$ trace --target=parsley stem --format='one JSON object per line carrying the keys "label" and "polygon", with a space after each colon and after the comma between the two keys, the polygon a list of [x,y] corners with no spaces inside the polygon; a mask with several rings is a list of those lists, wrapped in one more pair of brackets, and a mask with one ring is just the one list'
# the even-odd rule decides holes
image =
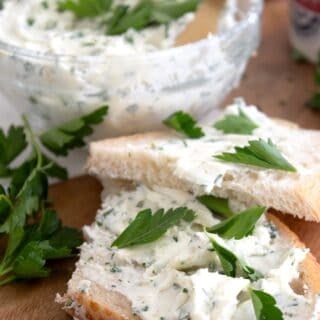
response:
{"label": "parsley stem", "polygon": [[8,264],[3,264],[0,269],[0,276],[3,276],[7,274],[12,271],[12,267],[11,266],[9,267],[5,266]]}
{"label": "parsley stem", "polygon": [[25,115],[22,115],[22,119],[24,124],[24,126],[28,133],[32,147],[36,154],[37,160],[37,169],[40,169],[42,165],[42,156],[41,151],[35,137],[35,135],[27,118]]}
{"label": "parsley stem", "polygon": [[7,284],[16,280],[17,279],[16,276],[12,275],[8,277],[2,281],[0,281],[0,286],[3,286]]}
{"label": "parsley stem", "polygon": [[11,209],[13,209],[13,205],[11,201],[8,197],[4,195],[0,195],[0,200],[4,200],[8,205]]}

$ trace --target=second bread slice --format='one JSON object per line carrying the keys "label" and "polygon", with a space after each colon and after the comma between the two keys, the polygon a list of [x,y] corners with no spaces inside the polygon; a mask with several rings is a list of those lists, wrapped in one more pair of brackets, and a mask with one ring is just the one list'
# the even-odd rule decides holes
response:
{"label": "second bread slice", "polygon": [[[204,194],[211,194],[240,202],[246,206],[261,205],[294,215],[307,220],[320,221],[320,131],[306,130],[278,121],[272,120],[252,107],[244,107],[245,113],[260,126],[250,135],[225,134],[211,127],[204,128],[206,135],[199,139],[187,139],[172,132],[156,132],[112,139],[95,142],[90,145],[90,156],[87,166],[90,173],[97,176],[101,179],[111,178],[132,180],[145,183],[150,186],[157,185],[189,191],[197,195]],[[248,141],[260,139],[266,140],[270,138],[285,158],[296,168],[297,172],[289,172],[239,164],[225,163],[214,158],[214,156],[223,152],[232,152],[235,146],[246,146]],[[237,112],[237,106],[230,106],[225,114]]]}

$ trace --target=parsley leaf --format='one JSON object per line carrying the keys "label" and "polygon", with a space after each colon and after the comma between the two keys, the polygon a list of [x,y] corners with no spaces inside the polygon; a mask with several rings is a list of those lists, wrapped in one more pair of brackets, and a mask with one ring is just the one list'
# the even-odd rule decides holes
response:
{"label": "parsley leaf", "polygon": [[244,164],[260,167],[281,170],[285,171],[296,172],[296,169],[282,156],[280,152],[269,138],[267,142],[262,139],[249,141],[249,145],[244,147],[235,147],[235,153],[223,153],[214,157],[220,160],[228,162]]}
{"label": "parsley leaf", "polygon": [[50,177],[59,179],[60,180],[65,180],[68,178],[68,174],[67,170],[56,162],[44,155],[43,154],[43,159],[44,169],[45,173]]}
{"label": "parsley leaf", "polygon": [[42,199],[47,198],[48,190],[48,183],[47,176],[42,172],[34,169],[30,175],[24,183],[16,197],[15,201],[15,205],[10,214],[6,220],[0,228],[0,232],[10,233],[10,230],[14,229],[17,227],[21,227],[25,224],[26,218],[39,210],[41,203]]}
{"label": "parsley leaf", "polygon": [[106,26],[106,33],[110,35],[119,35],[124,33],[130,29],[140,30],[150,26],[162,24],[166,24],[175,19],[179,18],[185,14],[196,10],[201,0],[183,0],[181,1],[165,0],[156,1],[152,0],[140,0],[135,6],[131,7],[123,4],[119,4],[112,7],[112,0],[61,0],[58,5],[59,11],[71,11],[78,18],[90,18],[98,16],[102,16],[108,14],[110,17],[103,22]]}
{"label": "parsley leaf", "polygon": [[12,267],[12,272],[16,279],[22,278],[26,279],[31,278],[36,278],[47,277],[49,274],[49,270],[45,268],[45,260],[43,256],[43,252],[38,243],[36,242],[30,242],[23,248],[15,260]]}
{"label": "parsley leaf", "polygon": [[316,110],[320,110],[320,54],[319,52],[318,61],[315,68],[314,80],[317,90],[310,99],[305,102],[305,106],[309,107]]}
{"label": "parsley leaf", "polygon": [[58,9],[61,11],[70,11],[74,13],[76,17],[81,18],[91,17],[95,17],[103,14],[109,11],[111,7],[112,3],[112,0],[63,0],[58,3]]}
{"label": "parsley leaf", "polygon": [[6,135],[0,127],[0,177],[4,177],[10,175],[11,170],[7,167],[22,151],[24,151],[27,146],[26,135],[25,137],[24,128],[20,126],[16,127],[11,125]]}
{"label": "parsley leaf", "polygon": [[231,209],[229,207],[229,200],[227,199],[216,197],[212,195],[203,195],[198,197],[197,196],[197,200],[209,209],[212,213],[217,215],[223,218],[230,217],[231,217],[236,213],[233,213]]}
{"label": "parsley leaf", "polygon": [[111,245],[119,248],[123,248],[152,242],[160,238],[167,230],[173,226],[178,224],[182,220],[190,222],[195,218],[195,212],[192,210],[185,207],[181,207],[174,209],[170,209],[165,212],[164,209],[159,209],[153,215],[151,209],[146,209],[139,212],[136,217],[131,223],[118,237]]}
{"label": "parsley leaf", "polygon": [[6,196],[6,193],[3,187],[0,184],[0,225],[3,224],[9,215],[12,207],[12,203],[11,200],[7,194]]}
{"label": "parsley leaf", "polygon": [[302,53],[298,50],[297,49],[293,49],[291,53],[291,57],[293,61],[295,61],[297,63],[307,63],[308,61],[307,57]]}
{"label": "parsley leaf", "polygon": [[83,139],[89,135],[93,132],[92,126],[97,124],[101,122],[108,111],[108,106],[104,106],[89,114],[73,120],[67,122],[57,127],[51,129],[41,134],[39,138],[41,142],[46,148],[52,152],[57,155],[67,155],[69,150],[74,148],[83,146],[85,143]]}
{"label": "parsley leaf", "polygon": [[207,232],[217,234],[221,237],[225,239],[229,239],[233,238],[238,240],[251,234],[253,231],[256,223],[265,211],[265,207],[254,207],[246,210],[238,214],[233,216],[226,220],[209,228],[207,228]]}
{"label": "parsley leaf", "polygon": [[220,245],[217,241],[212,238],[209,238],[220,260],[223,270],[226,275],[231,277],[244,276],[252,281],[256,281],[262,277],[261,273],[246,264],[233,253],[224,247]]}
{"label": "parsley leaf", "polygon": [[214,124],[214,128],[215,128],[222,131],[226,134],[235,134],[250,135],[257,127],[258,129],[258,125],[251,120],[243,111],[240,107],[238,115],[232,114],[227,114],[222,120],[218,121]]}
{"label": "parsley leaf", "polygon": [[[202,1],[203,0],[187,0],[179,1],[165,0],[161,0],[163,1],[154,2],[154,10],[153,14],[155,15],[156,14],[159,18],[159,15],[166,16],[171,20],[177,19],[189,12],[192,12],[196,10],[199,5]],[[163,20],[161,19],[157,21],[160,23],[166,23],[169,21],[167,20]]]}
{"label": "parsley leaf", "polygon": [[250,289],[250,293],[255,313],[256,317],[257,320],[284,320],[282,311],[278,308],[276,304],[276,300],[270,295],[267,293],[263,291],[259,290]]}
{"label": "parsley leaf", "polygon": [[320,110],[320,92],[316,92],[318,93],[314,93],[314,95],[307,101],[306,101],[305,105],[310,108]]}
{"label": "parsley leaf", "polygon": [[178,132],[183,134],[190,138],[200,138],[204,136],[204,134],[201,128],[197,126],[197,123],[189,114],[182,111],[177,111],[171,115],[166,119],[162,122],[168,127],[174,129]]}
{"label": "parsley leaf", "polygon": [[115,10],[115,15],[117,18],[112,17],[110,22],[111,22],[107,28],[107,34],[112,35],[118,35],[124,33],[131,28],[138,30],[144,29],[146,27],[151,24],[152,20],[152,5],[151,1],[140,1],[136,6],[131,9],[127,6],[121,6]]}
{"label": "parsley leaf", "polygon": [[196,10],[201,0],[185,0],[181,1],[165,0],[160,1],[142,0],[135,5],[131,10],[128,6],[119,5],[115,9],[112,17],[107,24],[107,34],[112,35],[118,35],[124,33],[131,28],[136,30],[140,30],[150,26],[162,24],[166,24],[174,20],[179,18],[185,14]]}
{"label": "parsley leaf", "polygon": [[5,165],[1,163],[0,164],[0,177],[6,177],[10,176],[11,172],[9,168]]}
{"label": "parsley leaf", "polygon": [[317,65],[316,63],[316,68],[315,72],[314,79],[316,85],[320,86],[320,53],[319,55],[319,59]]}

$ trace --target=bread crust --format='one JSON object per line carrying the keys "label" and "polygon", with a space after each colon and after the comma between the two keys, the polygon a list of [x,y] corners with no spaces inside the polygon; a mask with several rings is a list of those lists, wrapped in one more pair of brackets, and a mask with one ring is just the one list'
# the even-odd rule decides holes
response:
{"label": "bread crust", "polygon": [[[69,290],[60,302],[64,302],[64,303],[70,299],[75,302],[70,307],[66,307],[66,312],[70,314],[74,319],[81,320],[139,320],[140,318],[134,314],[131,308],[131,305],[127,298],[118,292],[108,291],[104,289],[95,283],[92,283],[88,292],[72,292]],[[292,286],[298,294],[320,294],[320,266],[312,254],[308,253],[305,259],[300,265],[300,278],[292,284]],[[306,246],[299,240],[296,234],[291,231],[282,221],[273,214],[268,211],[267,217],[277,228],[282,236],[291,241],[294,247],[303,248]],[[81,306],[83,310],[82,314],[78,312],[76,306]],[[306,287],[308,291],[306,293]]]}
{"label": "bread crust", "polygon": [[[305,259],[300,266],[300,278],[303,284],[305,284],[310,289],[313,294],[320,294],[320,265],[312,254],[313,253],[308,253]],[[277,228],[282,236],[292,241],[294,247],[301,248],[305,248],[305,246],[294,232],[290,230],[290,228],[279,219],[274,213],[268,212],[267,217]]]}
{"label": "bread crust", "polygon": [[133,313],[130,303],[127,298],[118,292],[110,291],[104,289],[96,283],[91,283],[89,290],[85,292],[77,291],[68,291],[64,297],[59,302],[64,304],[68,301],[74,301],[70,306],[64,308],[67,313],[75,319],[80,320],[139,320],[140,318]]}

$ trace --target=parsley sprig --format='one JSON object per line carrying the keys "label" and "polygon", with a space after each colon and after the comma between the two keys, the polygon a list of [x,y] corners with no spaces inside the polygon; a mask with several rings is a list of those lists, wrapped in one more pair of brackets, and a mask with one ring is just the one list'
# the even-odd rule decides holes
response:
{"label": "parsley sprig", "polygon": [[153,215],[151,209],[146,209],[139,212],[136,217],[131,223],[117,238],[111,245],[119,248],[123,248],[149,243],[154,241],[160,238],[170,228],[178,224],[182,219],[190,223],[195,217],[195,212],[192,210],[185,207],[181,207],[173,209],[172,208],[166,211],[163,209],[159,209]]}
{"label": "parsley sprig", "polygon": [[238,109],[238,114],[227,114],[223,119],[218,121],[214,124],[214,128],[215,128],[224,132],[222,133],[228,134],[232,134],[251,135],[252,133],[258,126],[241,108]]}
{"label": "parsley sprig", "polygon": [[121,4],[113,6],[113,0],[63,0],[59,2],[58,7],[60,11],[72,11],[77,18],[90,18],[98,16],[108,16],[108,18],[104,19],[104,24],[106,28],[106,34],[113,35],[119,35],[124,33],[130,29],[141,30],[151,26],[166,24],[180,17],[189,12],[195,11],[202,0],[184,0],[180,1],[172,0],[162,0],[158,1],[150,0],[141,0],[134,6],[130,8],[129,6]]}
{"label": "parsley sprig", "polygon": [[125,33],[129,29],[141,30],[151,26],[166,24],[174,20],[179,18],[185,14],[196,10],[201,0],[186,0],[182,1],[166,0],[159,1],[141,0],[136,6],[130,9],[128,6],[121,5],[116,7],[112,17],[107,24],[107,34],[112,35],[117,35]]}
{"label": "parsley sprig", "polygon": [[166,126],[175,130],[178,132],[183,134],[189,138],[195,139],[196,138],[200,138],[204,136],[204,134],[201,128],[202,127],[197,126],[197,123],[195,119],[190,115],[189,114],[182,111],[177,111],[171,115],[166,119],[163,122]]}
{"label": "parsley sprig", "polygon": [[270,169],[274,169],[292,172],[296,172],[296,168],[287,161],[282,155],[276,146],[269,138],[267,141],[261,139],[257,140],[248,141],[249,145],[244,147],[235,147],[235,153],[229,153],[225,152],[220,155],[213,156],[217,159],[227,162],[243,164],[266,168]]}
{"label": "parsley sprig", "polygon": [[[38,136],[32,130],[27,118],[23,115],[23,126],[11,126],[6,134],[0,128],[1,167],[5,176],[11,178],[9,186],[7,190],[0,184],[0,235],[7,244],[5,252],[0,264],[0,286],[15,280],[42,277],[48,276],[50,270],[46,267],[48,260],[72,256],[76,247],[81,245],[81,231],[63,226],[56,213],[48,204],[48,177],[55,177],[63,179],[67,177],[67,171],[49,158],[48,151],[52,151],[55,155],[66,154],[74,147],[80,146],[84,136],[92,132],[91,125],[101,122],[107,111],[107,107],[103,107],[86,116],[50,130]],[[25,161],[16,167],[12,167],[12,162],[28,148],[30,152]],[[71,143],[69,138],[67,143],[62,143],[59,135],[61,127],[75,143]],[[42,145],[42,136],[51,136],[50,142],[56,147],[51,148],[51,144]],[[82,119],[91,119],[88,123]]]}
{"label": "parsley sprig", "polygon": [[49,275],[50,271],[45,265],[48,260],[64,258],[72,256],[75,248],[79,246],[82,241],[81,232],[78,230],[62,226],[62,222],[58,219],[55,211],[51,209],[45,209],[42,214],[42,217],[39,223],[29,223],[23,226],[10,226],[9,236],[7,249],[0,265],[0,285],[6,284],[15,280],[22,279],[45,277]]}

